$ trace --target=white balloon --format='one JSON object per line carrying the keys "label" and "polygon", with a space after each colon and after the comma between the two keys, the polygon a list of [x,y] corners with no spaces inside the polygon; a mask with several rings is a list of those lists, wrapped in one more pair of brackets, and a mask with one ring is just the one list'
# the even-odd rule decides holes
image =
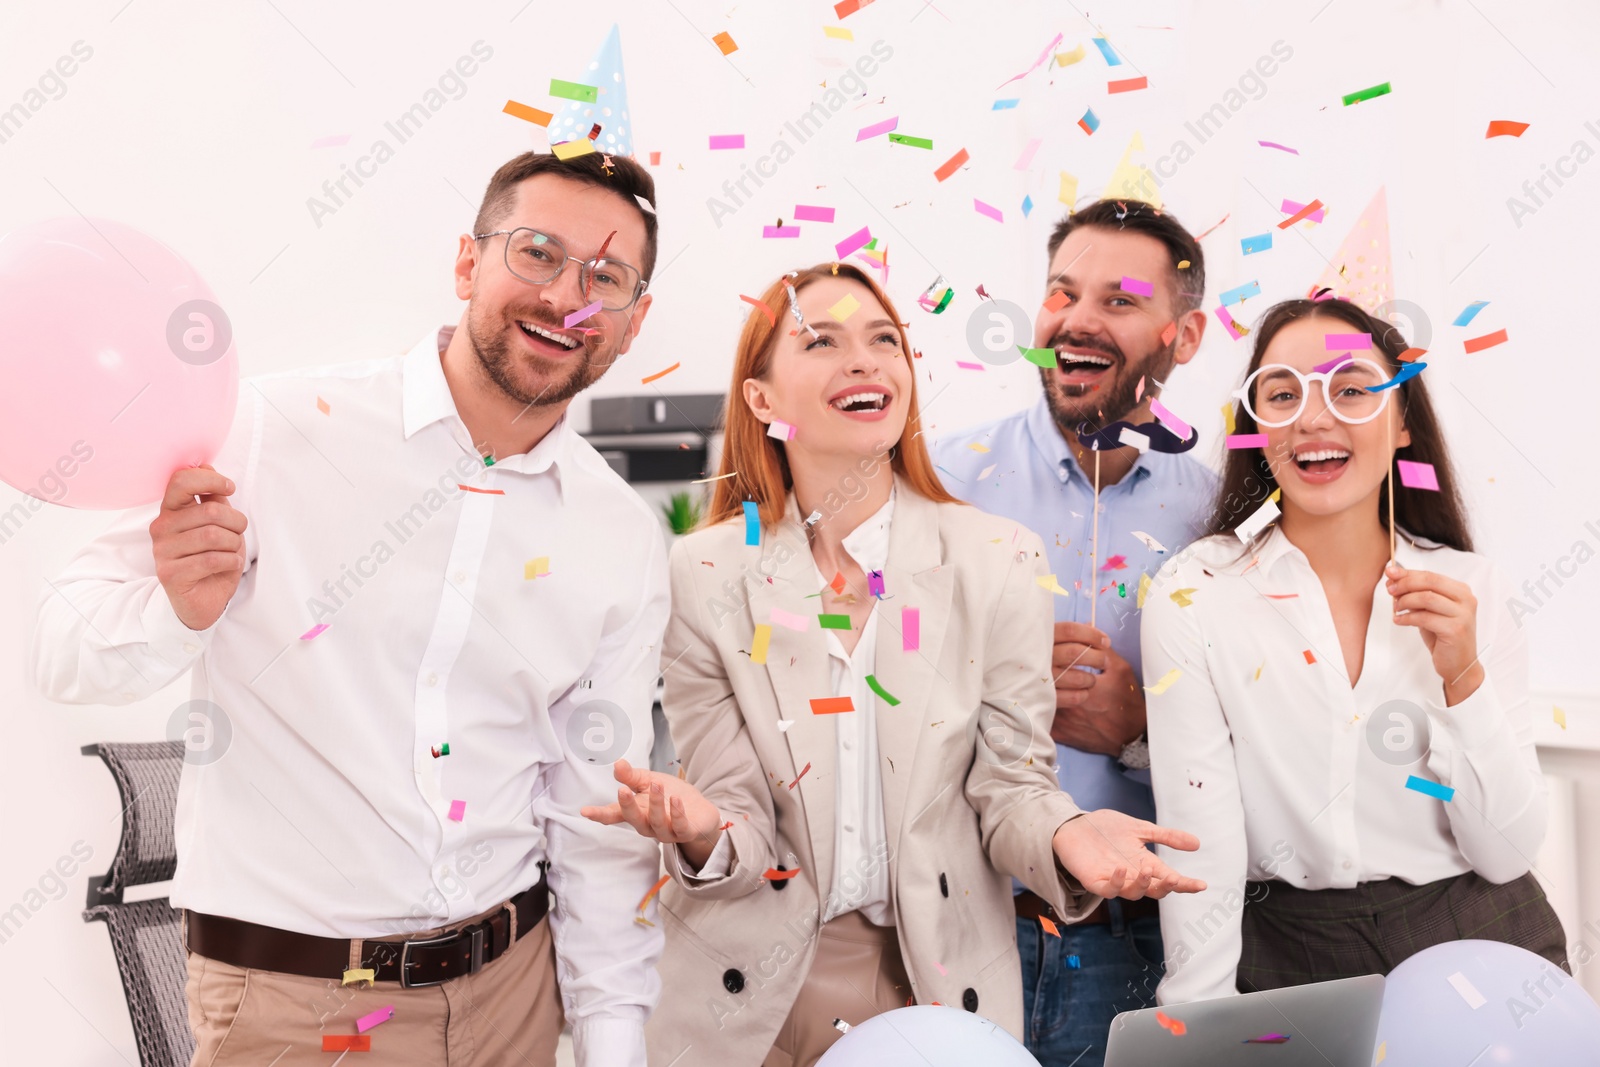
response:
{"label": "white balloon", "polygon": [[919,1005],[886,1012],[853,1027],[820,1058],[817,1067],[897,1067],[902,1064],[918,1067],[1040,1067],[1038,1060],[1000,1025],[973,1013],[937,1005]]}

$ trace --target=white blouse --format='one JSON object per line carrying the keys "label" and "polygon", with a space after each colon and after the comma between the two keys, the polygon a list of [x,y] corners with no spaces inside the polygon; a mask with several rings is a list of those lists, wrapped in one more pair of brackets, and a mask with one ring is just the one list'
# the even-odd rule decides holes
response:
{"label": "white blouse", "polygon": [[[1245,883],[1275,879],[1303,889],[1345,888],[1390,877],[1418,885],[1473,871],[1501,884],[1528,872],[1546,831],[1546,800],[1527,697],[1527,641],[1506,607],[1509,590],[1496,568],[1480,555],[1401,539],[1396,555],[1401,566],[1444,574],[1470,585],[1478,601],[1477,638],[1486,678],[1472,696],[1450,708],[1419,629],[1394,624],[1392,599],[1381,577],[1375,588],[1360,677],[1351,687],[1328,600],[1305,555],[1277,528],[1252,555],[1231,532],[1199,540],[1164,566],[1148,592],[1141,623],[1153,783],[1159,822],[1197,834],[1202,846],[1194,854],[1161,847],[1166,863],[1209,884],[1202,894],[1170,895],[1160,902],[1168,971],[1157,990],[1158,1004],[1175,1004],[1233,994],[1240,955]],[[1454,789],[1449,802],[1407,785],[1420,785]]]}
{"label": "white blouse", "polygon": [[[888,866],[874,857],[888,854],[876,728],[877,698],[865,679],[874,674],[878,607],[875,603],[852,652],[847,654],[835,631],[827,631],[831,688],[834,696],[850,696],[855,712],[831,716],[837,728],[835,857],[832,882],[820,920],[826,922],[853,909],[878,926],[895,925],[889,890]],[[892,488],[890,497],[880,509],[841,539],[844,549],[865,573],[885,568],[895,492]],[[726,876],[731,864],[731,845],[728,835],[722,835],[703,868],[690,878],[709,881]],[[816,570],[819,590],[833,579]]]}

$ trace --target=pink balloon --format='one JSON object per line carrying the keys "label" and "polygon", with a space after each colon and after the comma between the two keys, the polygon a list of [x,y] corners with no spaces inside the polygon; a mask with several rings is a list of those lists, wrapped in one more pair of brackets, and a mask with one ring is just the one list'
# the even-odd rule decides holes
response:
{"label": "pink balloon", "polygon": [[238,370],[230,322],[207,285],[187,262],[155,238],[115,221],[70,217],[24,226],[0,238],[0,479],[22,491],[51,502],[84,509],[119,509],[158,501],[175,469],[212,462],[226,439],[237,406]]}

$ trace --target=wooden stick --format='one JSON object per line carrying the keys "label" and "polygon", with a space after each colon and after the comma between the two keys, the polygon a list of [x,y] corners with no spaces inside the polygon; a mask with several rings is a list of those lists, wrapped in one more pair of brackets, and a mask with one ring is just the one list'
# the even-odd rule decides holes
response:
{"label": "wooden stick", "polygon": [[1095,456],[1094,483],[1094,509],[1092,527],[1091,558],[1092,562],[1091,583],[1091,628],[1095,627],[1098,596],[1098,529],[1099,522],[1098,501],[1100,486],[1100,455],[1097,447],[1094,451]]}
{"label": "wooden stick", "polygon": [[1395,506],[1394,501],[1394,479],[1397,460],[1396,461],[1393,437],[1393,424],[1391,419],[1387,424],[1388,436],[1388,446],[1391,452],[1391,462],[1387,476],[1388,510],[1390,533],[1390,562],[1396,562]]}

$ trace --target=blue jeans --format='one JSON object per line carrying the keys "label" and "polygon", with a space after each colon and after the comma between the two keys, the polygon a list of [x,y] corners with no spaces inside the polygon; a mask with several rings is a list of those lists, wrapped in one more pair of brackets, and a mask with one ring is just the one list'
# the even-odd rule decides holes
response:
{"label": "blue jeans", "polygon": [[1111,924],[1060,925],[1061,938],[1046,935],[1036,919],[1016,919],[1023,980],[1025,1045],[1044,1067],[1102,1067],[1110,1026],[1117,1013],[1153,1006],[1155,989],[1163,973],[1163,945],[1158,918],[1143,918],[1124,922],[1119,901],[1110,900]]}

